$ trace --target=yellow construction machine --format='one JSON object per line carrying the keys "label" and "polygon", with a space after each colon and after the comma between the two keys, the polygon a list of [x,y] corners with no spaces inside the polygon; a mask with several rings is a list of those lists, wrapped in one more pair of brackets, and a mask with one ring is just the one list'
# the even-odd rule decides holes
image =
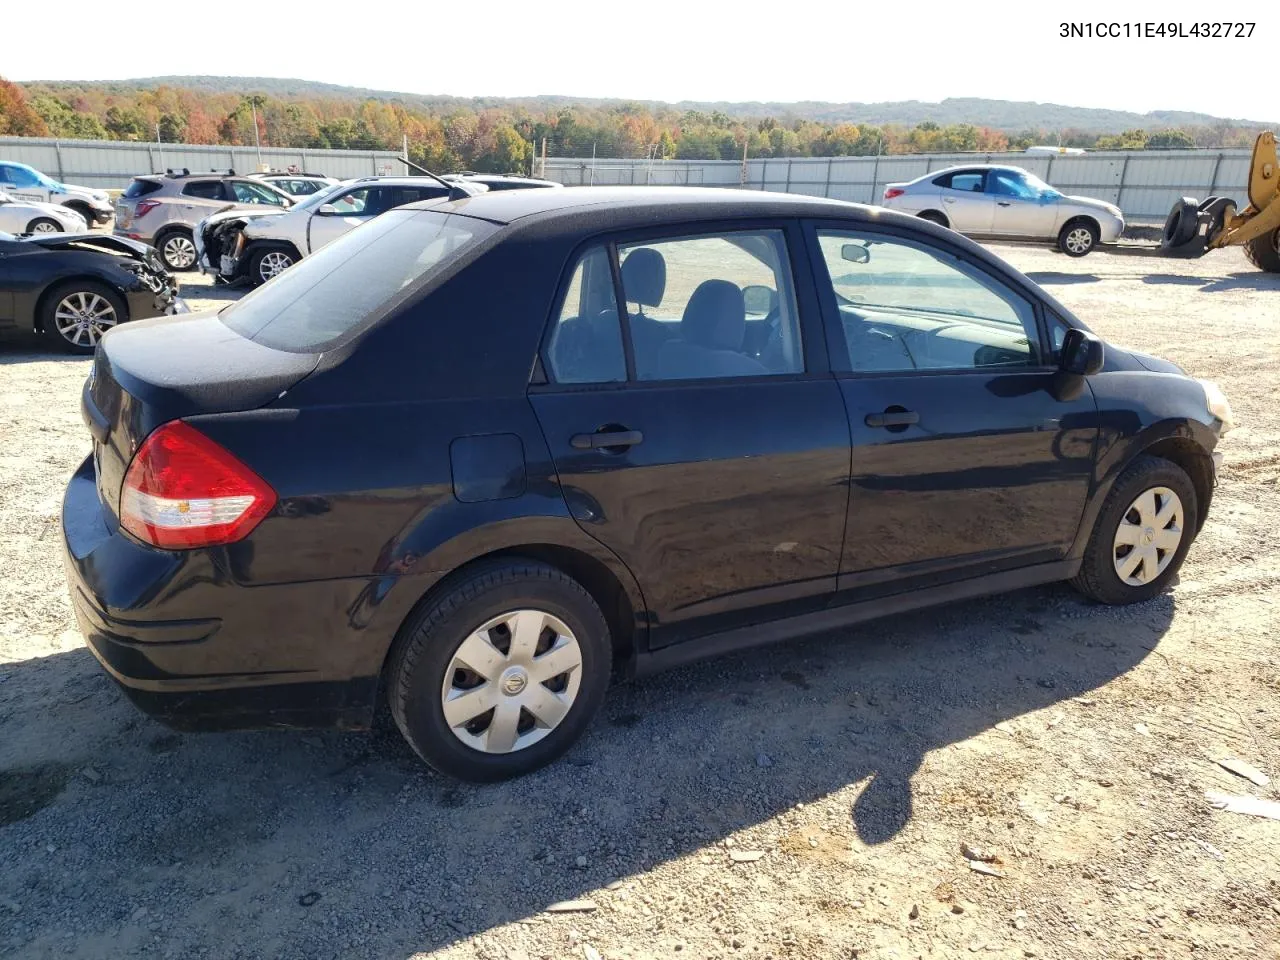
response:
{"label": "yellow construction machine", "polygon": [[1209,250],[1230,246],[1242,246],[1247,257],[1256,267],[1267,272],[1280,273],[1280,169],[1278,165],[1275,133],[1265,132],[1258,136],[1252,154],[1248,188],[1249,206],[1240,212],[1231,198],[1211,197],[1201,202],[1185,197],[1175,203],[1164,225],[1161,250],[1170,256],[1199,257]]}

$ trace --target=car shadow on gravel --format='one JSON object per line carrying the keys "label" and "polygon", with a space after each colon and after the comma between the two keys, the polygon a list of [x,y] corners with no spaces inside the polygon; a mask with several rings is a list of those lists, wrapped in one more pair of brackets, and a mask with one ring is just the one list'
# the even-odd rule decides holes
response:
{"label": "car shadow on gravel", "polygon": [[[435,950],[472,934],[537,915],[554,902],[600,895],[592,892],[674,859],[702,853],[729,835],[851,786],[848,827],[866,845],[894,839],[914,818],[911,779],[926,756],[1006,721],[1094,691],[1131,670],[1153,650],[1173,617],[1169,596],[1127,609],[1094,606],[1057,586],[949,606],[709,662],[614,688],[587,737],[561,762],[516,781],[485,786],[452,782],[427,771],[386,725],[373,734],[309,733],[177,734],[134,711],[83,648],[1,667],[0,750],[11,822],[0,827],[0,847],[13,851],[9,888],[16,924],[0,946],[35,954],[69,938],[108,937],[118,956],[194,955],[216,943],[218,956],[398,958]],[[985,784],[956,782],[955,790],[980,790]]]}
{"label": "car shadow on gravel", "polygon": [[55,346],[46,346],[40,341],[33,343],[33,336],[11,341],[0,340],[0,366],[37,362],[73,362],[84,363],[92,359],[88,356],[65,353]]}
{"label": "car shadow on gravel", "polygon": [[1156,274],[1143,277],[1142,282],[1153,285],[1169,285],[1196,286],[1200,288],[1200,292],[1220,292],[1242,290],[1248,291],[1271,290],[1280,291],[1280,275],[1270,274],[1263,272],[1237,272],[1224,277],[1210,277],[1170,274]]}

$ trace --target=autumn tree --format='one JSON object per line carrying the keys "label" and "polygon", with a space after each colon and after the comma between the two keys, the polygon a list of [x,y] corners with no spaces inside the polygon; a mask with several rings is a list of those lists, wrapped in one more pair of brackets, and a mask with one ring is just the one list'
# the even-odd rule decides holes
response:
{"label": "autumn tree", "polygon": [[45,122],[28,103],[23,89],[15,84],[0,77],[0,135],[25,136],[49,136],[50,132]]}

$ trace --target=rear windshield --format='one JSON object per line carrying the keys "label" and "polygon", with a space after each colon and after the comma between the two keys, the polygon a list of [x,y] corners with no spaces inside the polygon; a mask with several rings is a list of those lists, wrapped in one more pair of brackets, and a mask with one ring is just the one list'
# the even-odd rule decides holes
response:
{"label": "rear windshield", "polygon": [[160,190],[161,186],[159,182],[152,180],[148,180],[134,179],[127,187],[122,196],[126,199],[131,199],[141,197]]}
{"label": "rear windshield", "polygon": [[461,253],[494,233],[499,226],[483,220],[429,211],[392,211],[356,228],[222,311],[219,317],[239,334],[271,348],[293,352],[322,352],[351,336],[396,294],[444,266]]}

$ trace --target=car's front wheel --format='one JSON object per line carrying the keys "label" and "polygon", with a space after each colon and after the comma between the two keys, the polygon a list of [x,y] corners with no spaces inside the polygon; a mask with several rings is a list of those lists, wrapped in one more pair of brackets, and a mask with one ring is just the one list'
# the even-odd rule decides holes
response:
{"label": "car's front wheel", "polygon": [[584,587],[557,568],[530,560],[508,559],[480,565],[454,579],[408,621],[398,638],[387,675],[388,701],[398,727],[418,755],[439,772],[466,780],[495,781],[527,773],[556,759],[576,741],[601,705],[611,670],[610,631],[598,605]]}
{"label": "car's front wheel", "polygon": [[1058,238],[1058,246],[1061,251],[1072,257],[1083,257],[1093,251],[1099,242],[1099,229],[1091,220],[1078,219],[1067,223],[1060,232]]}
{"label": "car's front wheel", "polygon": [[1185,470],[1165,459],[1145,455],[1136,459],[1118,478],[1100,512],[1083,559],[1082,567],[1072,584],[1088,597],[1103,603],[1119,605],[1147,600],[1163,591],[1179,569],[1195,535],[1198,505],[1195,487]]}
{"label": "car's front wheel", "polygon": [[290,252],[280,248],[267,248],[255,252],[251,260],[249,274],[252,282],[256,285],[266,282],[283,272],[294,264],[295,259]]}
{"label": "car's front wheel", "polygon": [[101,338],[108,330],[127,319],[125,302],[117,292],[102,284],[91,281],[70,281],[54,289],[43,299],[40,312],[40,322],[45,334],[56,337],[59,346],[66,351],[79,354],[92,354]]}
{"label": "car's front wheel", "polygon": [[59,223],[51,218],[40,217],[33,220],[27,225],[26,232],[29,234],[48,234],[62,232],[63,229]]}

